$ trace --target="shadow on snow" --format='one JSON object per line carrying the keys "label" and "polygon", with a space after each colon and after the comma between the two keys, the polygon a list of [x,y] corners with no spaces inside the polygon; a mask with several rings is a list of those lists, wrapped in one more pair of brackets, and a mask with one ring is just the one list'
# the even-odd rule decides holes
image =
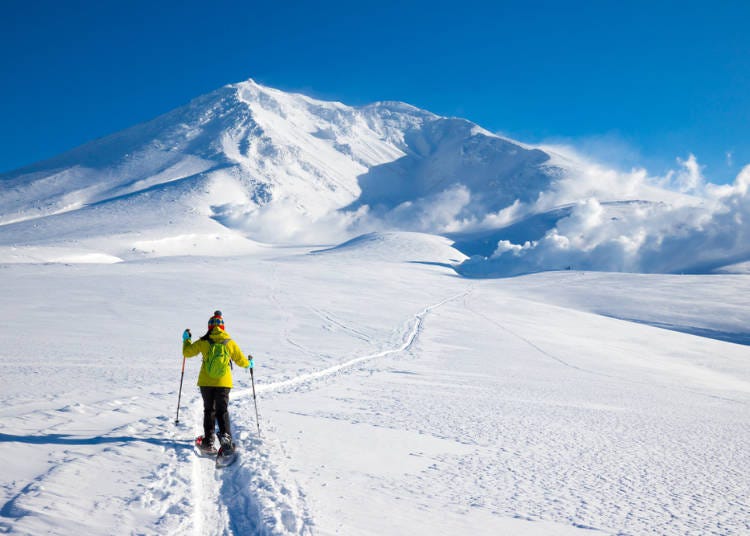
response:
{"label": "shadow on snow", "polygon": [[135,442],[146,443],[169,448],[182,449],[192,449],[192,441],[180,441],[172,439],[148,438],[142,438],[130,436],[108,436],[80,437],[67,434],[27,435],[17,435],[0,433],[0,443],[7,442],[16,442],[30,444],[48,444],[71,445],[93,445],[115,443],[128,443]]}

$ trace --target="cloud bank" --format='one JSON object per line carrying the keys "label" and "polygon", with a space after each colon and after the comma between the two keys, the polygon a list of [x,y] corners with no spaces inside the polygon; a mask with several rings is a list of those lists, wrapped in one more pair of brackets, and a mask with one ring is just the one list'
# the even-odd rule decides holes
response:
{"label": "cloud bank", "polygon": [[[473,276],[506,276],[548,270],[570,269],[654,273],[707,273],[728,265],[750,260],[750,166],[745,167],[730,185],[719,186],[706,182],[696,158],[691,154],[686,160],[677,160],[681,167],[656,182],[667,183],[676,192],[693,194],[692,200],[676,198],[670,202],[604,203],[594,196],[578,201],[567,216],[562,218],[540,239],[519,244],[502,239],[490,257],[474,257],[459,268],[463,274]],[[642,185],[655,182],[644,177]]]}
{"label": "cloud bank", "polygon": [[410,230],[438,234],[484,232],[513,224],[522,225],[525,218],[561,207],[570,207],[567,215],[559,219],[541,238],[517,243],[500,239],[494,252],[489,257],[474,257],[459,268],[462,274],[474,276],[505,276],[539,271],[569,269],[655,273],[707,273],[727,265],[750,260],[750,194],[750,165],[744,168],[730,185],[718,185],[708,182],[696,157],[692,154],[676,160],[676,168],[663,176],[650,176],[644,168],[621,172],[584,158],[567,147],[545,148],[568,173],[553,183],[549,189],[539,193],[535,201],[524,203],[518,200],[499,211],[486,213],[474,201],[475,194],[464,186],[456,185],[431,196],[403,204],[386,211],[371,210],[369,206],[357,214],[338,212],[339,230],[360,233],[376,230]]}

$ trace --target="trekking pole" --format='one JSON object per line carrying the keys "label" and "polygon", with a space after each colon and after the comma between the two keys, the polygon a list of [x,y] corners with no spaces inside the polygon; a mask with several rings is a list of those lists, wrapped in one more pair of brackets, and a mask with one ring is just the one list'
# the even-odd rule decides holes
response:
{"label": "trekking pole", "polygon": [[256,422],[258,431],[258,435],[260,438],[260,432],[258,412],[257,401],[254,383],[254,377],[253,368],[250,368],[251,379],[253,395],[254,403],[255,404]]}
{"label": "trekking pole", "polygon": [[[179,413],[181,397],[181,392],[183,384],[186,357],[183,352],[183,358],[181,375],[179,391],[178,396],[177,413],[175,423],[176,425],[179,424]],[[190,341],[191,335],[190,329],[186,329],[183,333],[183,346],[186,341]]]}
{"label": "trekking pole", "polygon": [[176,417],[175,424],[179,424],[179,413],[181,396],[181,392],[183,383],[186,357],[183,357],[182,368],[180,383],[179,391],[178,396],[177,413]]}

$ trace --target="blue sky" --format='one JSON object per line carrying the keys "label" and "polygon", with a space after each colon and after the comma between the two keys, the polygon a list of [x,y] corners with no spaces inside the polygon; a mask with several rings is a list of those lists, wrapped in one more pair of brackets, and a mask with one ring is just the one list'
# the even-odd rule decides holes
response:
{"label": "blue sky", "polygon": [[0,115],[1,119],[0,172],[18,168],[159,115],[223,85],[251,78],[267,85],[355,105],[380,100],[401,100],[443,115],[463,116],[487,128],[526,142],[563,142],[616,167],[646,166],[655,175],[675,166],[675,158],[696,154],[709,181],[729,182],[750,159],[750,37],[745,27],[750,17],[750,2],[594,1],[478,2],[473,0],[417,2],[319,2],[75,1],[55,2],[3,0],[0,21]]}

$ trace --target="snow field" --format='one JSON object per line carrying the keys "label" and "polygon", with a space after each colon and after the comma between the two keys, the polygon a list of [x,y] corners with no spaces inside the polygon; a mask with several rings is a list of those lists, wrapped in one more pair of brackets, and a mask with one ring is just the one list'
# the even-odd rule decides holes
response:
{"label": "snow field", "polygon": [[[279,428],[298,449],[292,460],[314,458],[306,465],[318,467],[314,483],[324,476],[327,490],[341,479],[348,479],[324,495],[324,509],[331,510],[331,504],[349,504],[350,462],[340,460],[360,459],[363,442],[378,453],[372,457],[387,461],[388,469],[361,462],[357,465],[365,482],[362,500],[398,504],[399,512],[419,511],[421,533],[450,533],[442,521],[456,516],[463,520],[465,533],[496,534],[501,520],[509,518],[549,520],[574,526],[599,528],[609,533],[660,534],[709,533],[742,533],[748,519],[747,482],[736,457],[746,458],[736,438],[747,433],[747,391],[728,400],[674,378],[669,368],[641,379],[638,364],[625,372],[602,359],[614,350],[584,347],[577,352],[598,357],[593,364],[567,355],[566,361],[543,349],[538,330],[515,326],[517,316],[529,317],[521,308],[509,307],[507,313],[468,316],[489,292],[484,288],[468,296],[464,304],[452,301],[426,320],[411,359],[385,360],[343,379],[333,388],[286,399],[276,419],[290,424]],[[339,507],[325,533],[357,531],[345,519],[367,519],[367,511],[352,512]],[[311,455],[302,446],[312,438],[325,442],[337,436],[337,458]],[[567,349],[580,344],[581,333],[562,336],[558,325],[553,345]],[[469,528],[473,511],[493,512],[498,522]],[[403,528],[381,521],[371,533],[407,533]],[[635,340],[652,340],[660,335],[684,340],[686,336],[635,326],[656,332]],[[567,329],[582,332],[588,329],[577,317]],[[746,348],[729,345],[737,359],[746,359]],[[561,314],[545,316],[537,305],[533,316],[560,319]],[[620,322],[610,321],[609,334],[622,330]],[[510,327],[497,334],[490,331],[508,321]],[[353,427],[368,439],[351,439]],[[669,351],[656,345],[654,358]],[[319,432],[320,420],[333,422]],[[620,359],[637,347],[620,350]],[[411,460],[428,460],[421,468]],[[714,342],[714,350],[728,346]],[[560,533],[548,526],[546,534]],[[587,346],[602,345],[601,338]]]}
{"label": "snow field", "polygon": [[[651,327],[692,299],[696,314],[685,313],[679,323],[697,329],[739,333],[747,313],[734,307],[731,296],[744,292],[745,278],[734,276],[688,277],[676,285],[669,276],[628,277],[617,273],[597,278],[573,272],[489,281],[463,280],[443,265],[455,254],[417,235],[411,258],[403,242],[393,251],[387,242],[312,255],[295,248],[268,248],[251,257],[180,257],[102,265],[4,265],[2,323],[1,356],[0,463],[3,468],[0,530],[12,534],[545,534],[742,534],[750,529],[747,443],[750,438],[750,354],[746,346]],[[243,455],[235,465],[217,472],[211,460],[195,456],[191,442],[201,431],[201,402],[195,382],[199,361],[187,360],[179,426],[174,424],[181,359],[179,334],[189,326],[198,337],[213,309],[223,310],[229,334],[255,358],[261,437],[257,437],[249,375],[237,369],[230,404],[234,434]],[[619,298],[608,302],[603,296],[617,290]]]}

